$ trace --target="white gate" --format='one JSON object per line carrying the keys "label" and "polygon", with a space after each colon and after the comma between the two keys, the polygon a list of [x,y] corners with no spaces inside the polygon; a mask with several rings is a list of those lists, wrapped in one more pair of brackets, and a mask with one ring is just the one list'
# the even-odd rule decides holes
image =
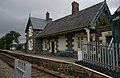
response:
{"label": "white gate", "polygon": [[14,78],[31,78],[31,64],[21,60],[17,59],[15,59],[15,71]]}

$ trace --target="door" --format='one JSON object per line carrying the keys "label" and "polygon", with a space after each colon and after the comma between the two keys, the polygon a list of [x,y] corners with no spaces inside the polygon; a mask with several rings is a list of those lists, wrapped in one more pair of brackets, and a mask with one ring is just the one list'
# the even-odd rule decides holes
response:
{"label": "door", "polygon": [[55,45],[54,47],[54,41],[52,41],[52,54],[54,54],[54,49]]}
{"label": "door", "polygon": [[112,36],[106,36],[106,42],[109,44],[112,38]]}
{"label": "door", "polygon": [[115,20],[113,23],[113,34],[114,42],[116,43],[120,43],[120,20]]}

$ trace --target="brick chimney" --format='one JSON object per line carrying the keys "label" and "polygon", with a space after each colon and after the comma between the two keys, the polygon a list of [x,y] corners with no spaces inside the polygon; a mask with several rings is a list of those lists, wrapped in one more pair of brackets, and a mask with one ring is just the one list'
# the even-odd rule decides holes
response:
{"label": "brick chimney", "polygon": [[46,21],[48,21],[50,17],[49,18],[50,13],[48,11],[46,14]]}
{"label": "brick chimney", "polygon": [[79,4],[78,3],[74,1],[73,3],[72,1],[72,14],[74,14],[78,12],[79,10]]}
{"label": "brick chimney", "polygon": [[46,14],[46,20],[48,23],[52,22],[52,18],[50,18],[50,13],[48,11]]}

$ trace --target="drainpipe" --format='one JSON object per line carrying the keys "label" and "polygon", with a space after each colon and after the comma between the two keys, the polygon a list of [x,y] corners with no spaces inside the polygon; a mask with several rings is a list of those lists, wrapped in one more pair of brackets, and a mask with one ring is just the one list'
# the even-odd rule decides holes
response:
{"label": "drainpipe", "polygon": [[90,30],[87,28],[85,28],[87,35],[87,42],[90,42]]}

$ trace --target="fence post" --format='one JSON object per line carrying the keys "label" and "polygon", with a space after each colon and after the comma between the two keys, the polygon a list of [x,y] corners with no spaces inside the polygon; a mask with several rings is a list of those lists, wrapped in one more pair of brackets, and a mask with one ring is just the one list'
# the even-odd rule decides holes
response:
{"label": "fence post", "polygon": [[118,66],[118,52],[120,47],[120,43],[119,45],[115,44],[116,49],[115,47],[116,59],[116,71],[118,72],[119,71]]}
{"label": "fence post", "polygon": [[107,57],[106,57],[107,55],[106,51],[107,53],[107,48],[105,48],[105,53],[104,54],[105,58],[104,56],[105,62],[105,69],[107,66]]}
{"label": "fence post", "polygon": [[113,70],[115,70],[115,48],[117,48],[113,45],[115,45],[114,42],[112,46],[113,50],[113,55],[112,53],[113,57]]}
{"label": "fence post", "polygon": [[17,78],[18,70],[17,69],[18,63],[18,59],[15,59],[15,61],[14,72],[15,70],[14,74],[15,72],[14,77]]}
{"label": "fence post", "polygon": [[82,57],[83,54],[81,50],[79,51],[78,52],[78,61],[83,60],[83,55]]}
{"label": "fence post", "polygon": [[100,44],[100,52],[99,56],[100,60],[100,67],[102,65],[101,62],[101,52],[102,48]]}

